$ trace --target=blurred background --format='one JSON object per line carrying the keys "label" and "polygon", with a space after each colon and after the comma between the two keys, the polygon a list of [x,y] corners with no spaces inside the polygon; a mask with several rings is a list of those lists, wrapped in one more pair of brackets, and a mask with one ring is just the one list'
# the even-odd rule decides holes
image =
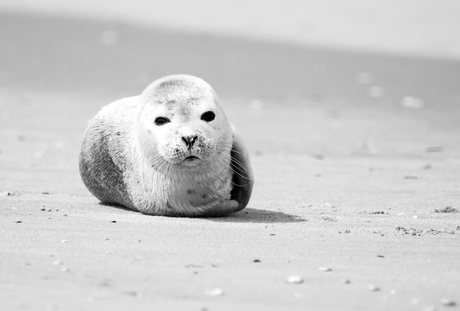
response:
{"label": "blurred background", "polygon": [[325,46],[342,48],[424,56],[460,57],[460,2],[453,0],[385,0],[352,0],[348,1],[334,0],[317,1],[307,0],[291,0],[287,1],[275,0],[230,1],[222,0],[202,0],[188,1],[184,0],[158,1],[137,0],[95,1],[86,0],[76,1],[43,0],[38,2],[32,0],[10,1],[1,0],[0,5],[2,9],[51,14],[61,16],[71,16],[101,19],[114,22],[126,22],[187,32],[218,35],[223,34],[267,39],[273,41],[288,42],[310,46]]}

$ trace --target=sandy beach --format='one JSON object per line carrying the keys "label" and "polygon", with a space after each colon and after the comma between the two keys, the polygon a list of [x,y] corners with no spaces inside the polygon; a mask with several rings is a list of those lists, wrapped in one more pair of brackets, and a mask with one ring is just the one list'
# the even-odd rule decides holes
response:
{"label": "sandy beach", "polygon": [[[1,11],[0,18],[0,310],[415,310],[458,310],[460,302],[460,176],[460,62],[454,60],[358,52],[263,41],[231,35],[183,32],[125,22],[21,12]],[[120,98],[139,94],[150,81],[171,73],[188,73],[204,78],[217,90],[229,116],[249,146],[256,182],[248,208],[229,217],[200,219],[155,217],[100,204],[82,184],[78,170],[78,153],[87,122],[105,105]]]}

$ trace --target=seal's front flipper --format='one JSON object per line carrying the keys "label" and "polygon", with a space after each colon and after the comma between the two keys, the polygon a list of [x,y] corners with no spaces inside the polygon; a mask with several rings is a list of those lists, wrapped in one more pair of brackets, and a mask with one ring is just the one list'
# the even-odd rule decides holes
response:
{"label": "seal's front flipper", "polygon": [[254,178],[250,161],[249,154],[237,132],[233,127],[234,138],[231,153],[231,167],[233,171],[232,183],[233,187],[230,194],[232,200],[238,201],[238,207],[235,212],[239,211],[245,208],[250,199],[254,183]]}
{"label": "seal's front flipper", "polygon": [[234,200],[229,200],[227,201],[223,201],[218,203],[213,207],[208,209],[200,214],[200,217],[222,217],[227,216],[236,212],[240,210],[238,202]]}

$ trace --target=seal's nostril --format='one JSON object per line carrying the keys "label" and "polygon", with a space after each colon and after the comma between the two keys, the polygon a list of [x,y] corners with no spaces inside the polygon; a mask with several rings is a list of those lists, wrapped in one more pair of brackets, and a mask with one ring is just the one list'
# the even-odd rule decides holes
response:
{"label": "seal's nostril", "polygon": [[190,149],[192,148],[197,138],[197,136],[184,136],[183,138],[182,136],[182,141],[184,141],[185,145]]}

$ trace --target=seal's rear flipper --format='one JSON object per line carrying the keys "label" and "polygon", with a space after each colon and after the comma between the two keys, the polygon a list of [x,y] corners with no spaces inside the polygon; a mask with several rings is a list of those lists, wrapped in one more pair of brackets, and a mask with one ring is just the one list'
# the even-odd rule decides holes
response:
{"label": "seal's rear flipper", "polygon": [[250,199],[254,183],[254,178],[248,152],[237,132],[233,127],[234,138],[231,153],[231,167],[233,171],[232,183],[233,187],[231,191],[231,200],[234,200],[238,202],[238,207],[235,212],[239,211],[245,208]]}

